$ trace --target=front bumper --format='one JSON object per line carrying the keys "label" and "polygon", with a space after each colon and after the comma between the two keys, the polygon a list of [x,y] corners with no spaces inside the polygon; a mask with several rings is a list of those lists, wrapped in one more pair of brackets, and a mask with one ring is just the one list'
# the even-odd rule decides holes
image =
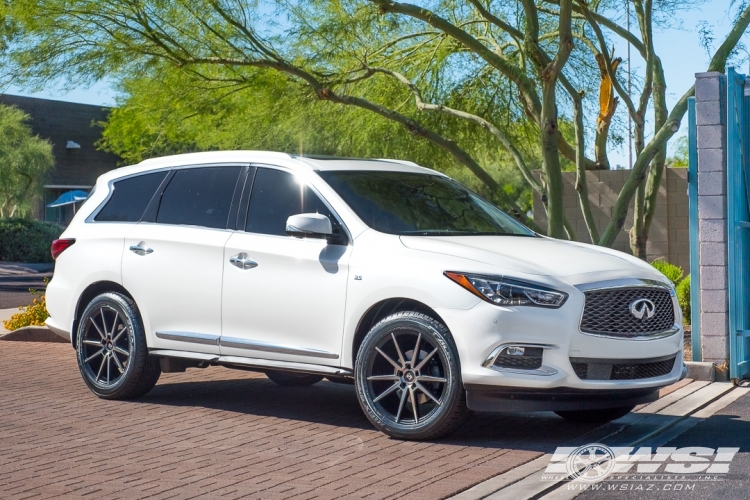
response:
{"label": "front bumper", "polygon": [[[584,294],[572,289],[567,303],[559,309],[549,309],[529,307],[499,307],[482,301],[468,310],[445,309],[437,310],[453,335],[460,359],[462,380],[468,390],[475,392],[474,401],[496,400],[515,401],[561,401],[554,391],[580,393],[580,399],[602,400],[598,395],[612,393],[624,398],[642,398],[636,404],[647,402],[645,395],[676,382],[683,376],[683,330],[678,323],[669,334],[646,339],[606,337],[581,333],[579,325],[584,304]],[[582,376],[579,364],[577,374],[573,364],[588,361],[593,363],[591,374],[598,363],[635,363],[674,358],[674,364],[654,376],[641,374],[631,377],[623,376],[622,370],[612,377]],[[503,346],[533,346],[543,350],[541,367],[533,370],[497,368],[491,361]],[[537,408],[545,405],[525,403],[521,406]],[[528,391],[541,397],[530,399]],[[511,397],[507,395],[516,392],[523,395]],[[582,403],[578,400],[576,408],[582,408]],[[499,395],[489,397],[493,391]]]}

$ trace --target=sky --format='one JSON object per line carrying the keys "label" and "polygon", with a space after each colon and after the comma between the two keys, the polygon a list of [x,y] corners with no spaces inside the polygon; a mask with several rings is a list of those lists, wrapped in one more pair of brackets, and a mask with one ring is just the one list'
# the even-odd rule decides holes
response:
{"label": "sky", "polygon": [[[680,11],[677,16],[682,21],[667,29],[657,30],[654,36],[654,42],[657,53],[661,58],[667,83],[667,103],[669,110],[693,83],[695,73],[705,71],[711,58],[702,46],[699,31],[702,25],[710,27],[713,33],[713,50],[718,46],[732,27],[732,20],[726,12],[732,0],[709,0],[703,5],[688,12]],[[81,88],[66,92],[62,90],[62,85],[53,85],[41,92],[29,93],[18,87],[10,87],[5,92],[9,94],[22,95],[96,105],[113,106],[117,95],[110,82],[102,81],[89,88]],[[628,151],[626,142],[620,149],[610,149],[610,164],[628,167]],[[741,52],[737,61],[739,71],[747,74],[749,53]],[[680,130],[670,143],[670,154],[676,142],[674,138],[686,135],[686,116]],[[625,58],[627,47],[625,43],[615,44],[615,54]],[[644,65],[637,55],[635,50],[631,50],[633,70]],[[746,46],[750,46],[750,34],[746,34],[742,40]],[[617,113],[624,113],[625,107],[621,102]],[[647,135],[653,133],[652,129],[647,126]],[[637,30],[634,24],[630,29]],[[621,69],[626,70],[625,62]]]}

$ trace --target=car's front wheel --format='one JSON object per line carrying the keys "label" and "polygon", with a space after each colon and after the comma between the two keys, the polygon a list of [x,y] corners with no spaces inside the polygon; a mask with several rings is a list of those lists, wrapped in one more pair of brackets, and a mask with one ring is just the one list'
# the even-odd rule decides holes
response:
{"label": "car's front wheel", "polygon": [[433,318],[417,312],[400,312],[385,318],[372,328],[360,346],[355,365],[355,382],[359,402],[370,422],[381,431],[393,437],[404,439],[432,439],[448,434],[458,427],[469,413],[466,406],[465,395],[461,382],[459,361],[455,344],[446,326]]}
{"label": "car's front wheel", "polygon": [[76,340],[76,349],[79,368],[86,384],[93,393],[102,398],[109,399],[130,399],[143,396],[153,388],[159,379],[161,371],[158,359],[149,356],[143,325],[136,304],[129,298],[118,293],[104,293],[94,298],[85,309],[79,321]]}
{"label": "car's front wheel", "polygon": [[605,423],[622,417],[629,413],[633,410],[634,406],[626,406],[628,407],[609,408],[601,409],[583,410],[555,411],[557,415],[567,420],[579,423]]}

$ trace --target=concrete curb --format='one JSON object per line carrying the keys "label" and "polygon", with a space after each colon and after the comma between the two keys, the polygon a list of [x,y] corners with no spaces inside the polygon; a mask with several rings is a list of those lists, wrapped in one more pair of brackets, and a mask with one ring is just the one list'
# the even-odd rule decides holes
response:
{"label": "concrete curb", "polygon": [[0,341],[14,341],[37,342],[60,343],[69,343],[69,341],[60,336],[59,336],[46,327],[40,326],[28,326],[7,333],[3,335],[0,335]]}
{"label": "concrete curb", "polygon": [[688,370],[687,378],[690,378],[694,380],[708,381],[712,382],[716,381],[716,372],[714,363],[710,362],[684,362]]}

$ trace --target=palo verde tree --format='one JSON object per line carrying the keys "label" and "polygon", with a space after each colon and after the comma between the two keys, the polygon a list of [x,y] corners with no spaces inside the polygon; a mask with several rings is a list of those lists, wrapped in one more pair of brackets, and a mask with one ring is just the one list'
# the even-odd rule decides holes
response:
{"label": "palo verde tree", "polygon": [[[449,124],[464,122],[474,134],[506,150],[529,185],[540,194],[548,212],[548,234],[555,237],[574,236],[566,225],[562,205],[564,164],[574,164],[578,175],[576,187],[591,241],[610,246],[624,225],[628,207],[635,198],[636,226],[633,239],[636,253],[642,255],[669,139],[678,130],[692,87],[670,111],[664,102],[665,82],[652,37],[654,20],[686,3],[676,0],[633,0],[640,33],[631,35],[617,20],[612,0],[516,0],[505,2],[482,0],[435,0],[414,4],[384,0],[365,0],[248,2],[243,0],[15,0],[6,7],[18,30],[5,56],[11,74],[32,85],[65,75],[72,84],[91,82],[104,76],[124,78],[147,73],[167,64],[195,82],[228,91],[250,87],[261,72],[277,72],[319,100],[360,109],[404,127],[409,134],[429,141],[471,172],[507,208],[515,205],[489,170],[464,146],[465,140]],[[597,228],[591,214],[586,186],[586,170],[608,167],[607,149],[617,105],[621,100],[636,123],[636,160],[630,177],[620,193],[606,228]],[[646,62],[639,100],[626,93],[607,42],[614,36],[628,40]],[[708,70],[723,70],[729,55],[750,22],[750,6],[735,4],[738,15],[731,31],[714,55]],[[654,108],[654,134],[646,141],[644,124],[649,106]],[[532,154],[541,156],[542,176],[537,180],[528,165]],[[594,136],[594,159],[587,157],[586,137]],[[524,149],[521,137],[533,137],[536,147]]]}
{"label": "palo verde tree", "polygon": [[28,213],[35,198],[40,192],[45,174],[54,163],[51,144],[47,141],[35,136],[28,125],[29,116],[15,107],[0,105],[0,218],[24,216]]}

